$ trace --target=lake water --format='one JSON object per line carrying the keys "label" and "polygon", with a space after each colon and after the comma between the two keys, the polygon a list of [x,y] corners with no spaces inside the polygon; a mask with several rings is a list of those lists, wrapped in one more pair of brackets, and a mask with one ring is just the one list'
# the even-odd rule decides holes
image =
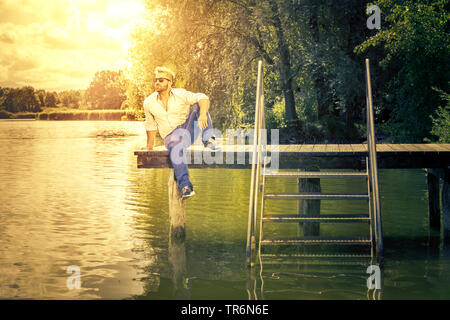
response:
{"label": "lake water", "polygon": [[[385,253],[381,292],[368,292],[366,284],[369,261],[358,263],[325,264],[284,261],[280,264],[266,262],[250,271],[245,264],[245,253],[250,177],[250,170],[216,169],[194,169],[190,171],[197,195],[188,200],[186,218],[186,240],[180,243],[169,243],[168,190],[168,169],[137,169],[135,151],[145,145],[145,132],[141,122],[61,121],[19,121],[3,120],[0,126],[0,299],[285,299],[450,299],[450,251],[436,233],[429,232],[426,177],[424,170],[381,170],[380,175]],[[322,213],[332,213],[335,209],[356,213],[365,208],[331,201],[322,203]],[[320,232],[332,234],[342,231],[357,233],[366,231],[367,226],[324,226]],[[285,180],[268,185],[268,192],[296,192],[296,182]],[[272,201],[267,208],[271,212],[296,211],[296,201]],[[328,181],[322,183],[322,190],[332,192],[342,187],[357,189],[362,187],[348,182]],[[267,227],[275,236],[299,232],[299,226]],[[80,288],[72,281],[74,274],[66,272],[71,265],[80,272]]]}

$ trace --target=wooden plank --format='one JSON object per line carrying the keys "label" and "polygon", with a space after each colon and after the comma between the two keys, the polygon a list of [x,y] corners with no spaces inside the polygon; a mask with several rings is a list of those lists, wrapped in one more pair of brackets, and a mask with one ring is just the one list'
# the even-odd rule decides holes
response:
{"label": "wooden plank", "polygon": [[337,144],[327,144],[326,147],[326,152],[333,153],[339,153],[339,145]]}
{"label": "wooden plank", "polygon": [[290,152],[299,152],[301,148],[302,145],[290,145]]}
{"label": "wooden plank", "polygon": [[439,145],[435,144],[427,144],[426,146],[428,150],[430,150],[436,152],[441,152],[442,150],[443,149],[437,146]]}
{"label": "wooden plank", "polygon": [[406,148],[412,152],[423,152],[423,149],[422,149],[415,144],[402,144],[402,146]]}
{"label": "wooden plank", "polygon": [[402,144],[393,144],[391,145],[392,147],[395,151],[396,152],[412,152],[409,149]]}
{"label": "wooden plank", "polygon": [[379,144],[382,145],[387,149],[389,149],[389,152],[395,152],[395,150],[392,144]]}
{"label": "wooden plank", "polygon": [[313,150],[313,152],[326,152],[326,145],[324,144],[315,144]]}
{"label": "wooden plank", "polygon": [[367,146],[367,144],[351,144],[351,146],[354,152],[366,152],[368,151]]}
{"label": "wooden plank", "polygon": [[414,144],[415,148],[420,151],[423,152],[428,152],[433,151],[435,150],[430,150],[429,145],[430,144]]}
{"label": "wooden plank", "polygon": [[394,150],[386,144],[377,144],[377,147],[376,145],[377,152],[391,152]]}
{"label": "wooden plank", "polygon": [[450,145],[448,144],[433,144],[434,147],[439,151],[445,151],[449,152],[450,150]]}
{"label": "wooden plank", "polygon": [[314,145],[308,144],[306,146],[306,144],[302,146],[302,153],[314,152],[313,151]]}
{"label": "wooden plank", "polygon": [[302,152],[303,146],[305,145],[301,144],[303,145],[298,145],[298,152]]}
{"label": "wooden plank", "polygon": [[340,144],[339,146],[340,152],[349,152],[353,153],[353,150],[350,144]]}
{"label": "wooden plank", "polygon": [[[277,150],[279,154],[280,169],[306,168],[312,166],[317,166],[324,169],[345,169],[360,166],[364,153],[360,152],[364,149],[365,145],[348,144],[336,145],[290,145],[268,146],[269,150]],[[423,145],[418,144],[413,147],[399,144],[378,144],[379,168],[446,168],[450,162],[450,145],[427,144]],[[195,145],[190,150],[190,162],[187,166],[194,168],[232,168],[236,169],[251,168],[250,162],[253,146],[245,145],[225,145],[223,151],[212,154],[217,163],[205,164],[205,152],[202,146]],[[163,146],[157,150],[148,151],[140,150],[134,152],[137,157],[137,168],[171,168],[170,162],[167,150]],[[227,163],[227,152],[232,152],[234,163]],[[237,163],[237,159],[244,159],[244,163]],[[203,163],[194,163],[199,159],[203,159]],[[219,158],[223,156],[223,163]]]}

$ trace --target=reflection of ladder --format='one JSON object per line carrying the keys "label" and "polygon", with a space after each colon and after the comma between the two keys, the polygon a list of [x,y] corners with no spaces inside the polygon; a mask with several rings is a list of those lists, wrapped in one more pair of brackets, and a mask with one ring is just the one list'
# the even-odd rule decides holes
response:
{"label": "reflection of ladder", "polygon": [[[373,257],[374,253],[381,259],[383,252],[383,245],[381,225],[381,212],[378,185],[378,177],[376,157],[376,151],[369,65],[370,61],[366,60],[366,79],[367,141],[368,150],[366,160],[366,172],[313,172],[283,171],[271,172],[267,171],[265,165],[269,157],[263,157],[265,142],[261,132],[265,127],[262,62],[260,60],[258,68],[257,93],[255,119],[255,132],[253,144],[253,155],[247,241],[247,264],[253,266],[252,258],[255,252],[256,214],[258,206],[258,192],[262,192],[259,247],[260,251],[262,246],[280,246],[299,245],[304,248],[310,245],[347,245],[361,247],[369,249],[371,253],[359,254],[351,254],[347,256],[368,256]],[[264,224],[271,222],[293,222],[305,224],[312,223],[369,223],[369,237],[333,237],[307,236],[300,238],[263,238],[264,234],[263,230]],[[310,216],[301,216],[293,214],[264,215],[265,201],[270,199],[287,200],[360,200],[368,202],[368,213],[362,214],[341,214]],[[340,193],[314,193],[310,192],[294,193],[265,193],[266,179],[281,179],[284,178],[309,179],[367,179],[367,193],[360,194]],[[320,253],[312,253],[298,254],[302,256],[342,256],[342,254],[326,254]]]}

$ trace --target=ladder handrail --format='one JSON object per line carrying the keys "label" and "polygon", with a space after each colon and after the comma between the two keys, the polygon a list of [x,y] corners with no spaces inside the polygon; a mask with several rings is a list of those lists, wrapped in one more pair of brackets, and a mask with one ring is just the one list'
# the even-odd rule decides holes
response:
{"label": "ladder handrail", "polygon": [[365,59],[366,75],[366,108],[367,138],[369,157],[369,163],[372,192],[372,197],[374,212],[375,240],[376,238],[376,251],[378,256],[382,258],[383,252],[383,242],[381,218],[381,208],[379,190],[378,171],[376,153],[376,144],[374,122],[372,94],[369,59]]}
{"label": "ladder handrail", "polygon": [[[261,183],[261,164],[266,160],[262,158],[263,146],[263,137],[262,132],[265,127],[264,96],[263,85],[263,68],[261,59],[258,63],[258,72],[256,93],[255,114],[255,128],[253,144],[252,165],[249,207],[247,240],[246,257],[247,265],[253,266],[252,257],[255,249],[256,215],[257,209],[258,193]],[[381,220],[381,209],[379,192],[375,134],[373,109],[372,92],[370,77],[370,71],[369,60],[366,58],[366,109],[367,115],[366,119],[367,125],[367,138],[369,158],[370,182],[372,190],[372,199],[374,211],[374,216],[376,251],[379,258],[383,256],[383,244]],[[264,147],[268,141],[264,140]]]}
{"label": "ladder handrail", "polygon": [[260,177],[260,142],[261,137],[260,130],[263,114],[261,117],[261,112],[263,75],[262,61],[258,61],[258,73],[256,93],[255,114],[255,125],[253,143],[252,166],[251,176],[250,195],[249,203],[248,226],[246,252],[246,257],[247,265],[251,266],[252,262],[251,260],[253,255],[252,252],[255,248],[256,215],[259,183]]}

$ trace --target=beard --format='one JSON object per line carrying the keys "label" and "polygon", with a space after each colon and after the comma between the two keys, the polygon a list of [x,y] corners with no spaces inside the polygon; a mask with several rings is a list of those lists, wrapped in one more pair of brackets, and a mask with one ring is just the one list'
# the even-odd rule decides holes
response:
{"label": "beard", "polygon": [[155,85],[155,91],[160,92],[166,91],[168,88],[168,83],[163,84],[159,83]]}

